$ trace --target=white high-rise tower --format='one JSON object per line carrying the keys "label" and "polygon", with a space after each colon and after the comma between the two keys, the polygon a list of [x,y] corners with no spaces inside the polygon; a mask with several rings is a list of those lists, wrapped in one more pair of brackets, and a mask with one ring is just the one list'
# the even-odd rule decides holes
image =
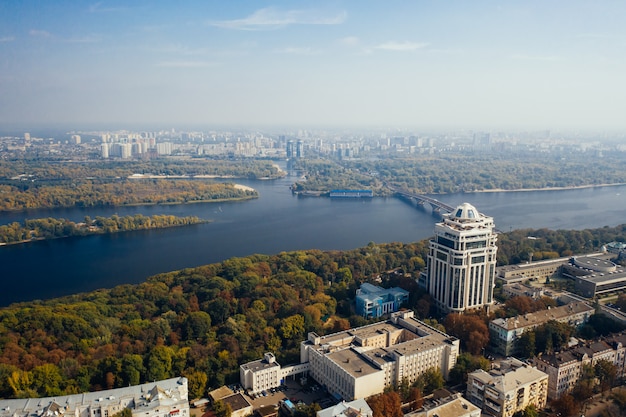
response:
{"label": "white high-rise tower", "polygon": [[435,237],[430,241],[427,274],[427,289],[436,302],[439,311],[461,313],[469,309],[488,308],[493,302],[493,294],[497,248],[496,244],[497,238],[492,218],[479,213],[475,207],[468,203],[463,203],[451,213],[443,215],[443,221],[435,225]]}

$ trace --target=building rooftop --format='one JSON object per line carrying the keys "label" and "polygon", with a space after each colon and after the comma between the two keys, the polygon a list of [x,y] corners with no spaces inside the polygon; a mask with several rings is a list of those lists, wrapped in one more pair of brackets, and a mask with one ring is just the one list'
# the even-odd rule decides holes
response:
{"label": "building rooftop", "polygon": [[251,407],[253,405],[240,393],[236,393],[230,396],[222,398],[222,401],[227,404],[229,404],[233,412]]}
{"label": "building rooftop", "polygon": [[575,302],[559,307],[547,309],[510,318],[500,318],[490,321],[493,325],[510,331],[516,329],[541,325],[551,320],[561,320],[575,314],[594,311],[594,308],[583,302]]}
{"label": "building rooftop", "polygon": [[424,406],[423,409],[404,415],[407,417],[453,417],[466,416],[473,413],[480,415],[480,409],[469,401],[464,398],[460,393],[449,397],[437,400],[435,403],[429,406]]}
{"label": "building rooftop", "polygon": [[[102,407],[117,406],[129,406],[136,411],[144,410],[148,412],[156,407],[180,404],[188,402],[187,379],[182,377],[116,389],[63,396],[39,398],[0,400],[0,417],[9,417],[31,415],[42,415],[46,408],[60,406],[64,412],[74,414],[75,410],[92,406]],[[52,414],[58,417],[60,413]]]}
{"label": "building rooftop", "polygon": [[501,369],[494,369],[489,372],[480,369],[471,373],[472,376],[485,384],[493,387],[499,392],[504,393],[515,390],[519,387],[547,377],[547,374],[514,358],[510,358],[501,362]]}

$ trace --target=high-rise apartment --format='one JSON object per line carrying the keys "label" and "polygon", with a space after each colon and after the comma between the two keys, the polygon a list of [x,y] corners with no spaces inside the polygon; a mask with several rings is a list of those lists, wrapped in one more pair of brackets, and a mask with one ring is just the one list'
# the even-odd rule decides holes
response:
{"label": "high-rise apartment", "polygon": [[496,244],[497,238],[492,217],[485,216],[469,203],[463,203],[450,213],[443,215],[443,220],[435,225],[435,237],[430,241],[426,287],[436,302],[438,309],[443,312],[464,312],[469,309],[489,308],[493,301],[493,293],[497,248]]}

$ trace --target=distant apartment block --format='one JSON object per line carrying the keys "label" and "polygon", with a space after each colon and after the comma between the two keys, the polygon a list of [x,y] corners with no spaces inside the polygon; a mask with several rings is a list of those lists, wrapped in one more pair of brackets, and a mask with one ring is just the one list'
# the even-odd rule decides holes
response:
{"label": "distant apartment block", "polygon": [[109,390],[64,396],[41,398],[0,400],[0,417],[111,417],[127,408],[131,410],[133,417],[189,417],[188,382],[186,378],[180,377],[134,386]]}
{"label": "distant apartment block", "polygon": [[533,365],[548,375],[548,398],[552,400],[572,391],[582,375],[583,367],[587,365],[595,366],[599,360],[607,360],[617,367],[617,377],[623,377],[626,354],[626,333],[620,333],[600,340],[596,340],[572,347],[563,351],[551,354],[541,354],[533,359]]}
{"label": "distant apartment block", "polygon": [[547,400],[548,380],[548,375],[541,371],[514,358],[510,358],[500,363],[500,368],[487,372],[481,369],[468,374],[467,389],[467,398],[478,407],[487,415],[499,417],[510,417],[517,412],[523,410],[532,403],[538,409],[544,408]]}
{"label": "distant apartment block", "polygon": [[408,302],[409,296],[409,292],[403,289],[396,287],[387,289],[367,283],[363,283],[360,288],[356,291],[356,313],[366,318],[377,318],[389,313],[396,312],[403,303]]}
{"label": "distant apartment block", "polygon": [[594,308],[583,302],[575,302],[559,307],[547,309],[510,318],[500,318],[493,320],[489,323],[490,337],[490,342],[495,351],[500,354],[507,356],[514,355],[517,351],[516,342],[522,334],[550,321],[553,320],[563,323],[567,323],[573,326],[578,326],[587,321],[590,316],[594,313]]}
{"label": "distant apartment block", "polygon": [[309,365],[309,375],[334,395],[347,401],[382,393],[386,387],[399,383],[405,379],[411,383],[427,370],[434,368],[439,369],[446,380],[449,372],[456,363],[456,359],[459,353],[459,340],[433,328],[414,318],[412,311],[392,313],[389,320],[325,336],[319,336],[314,333],[309,333],[308,340],[301,342],[301,362]]}

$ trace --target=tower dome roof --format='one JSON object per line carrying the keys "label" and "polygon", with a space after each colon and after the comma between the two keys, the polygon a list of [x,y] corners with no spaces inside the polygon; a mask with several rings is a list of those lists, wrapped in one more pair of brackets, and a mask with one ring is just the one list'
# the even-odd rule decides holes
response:
{"label": "tower dome roof", "polygon": [[472,205],[466,202],[457,207],[451,214],[452,219],[453,218],[467,220],[476,220],[480,218],[479,213],[477,209]]}

